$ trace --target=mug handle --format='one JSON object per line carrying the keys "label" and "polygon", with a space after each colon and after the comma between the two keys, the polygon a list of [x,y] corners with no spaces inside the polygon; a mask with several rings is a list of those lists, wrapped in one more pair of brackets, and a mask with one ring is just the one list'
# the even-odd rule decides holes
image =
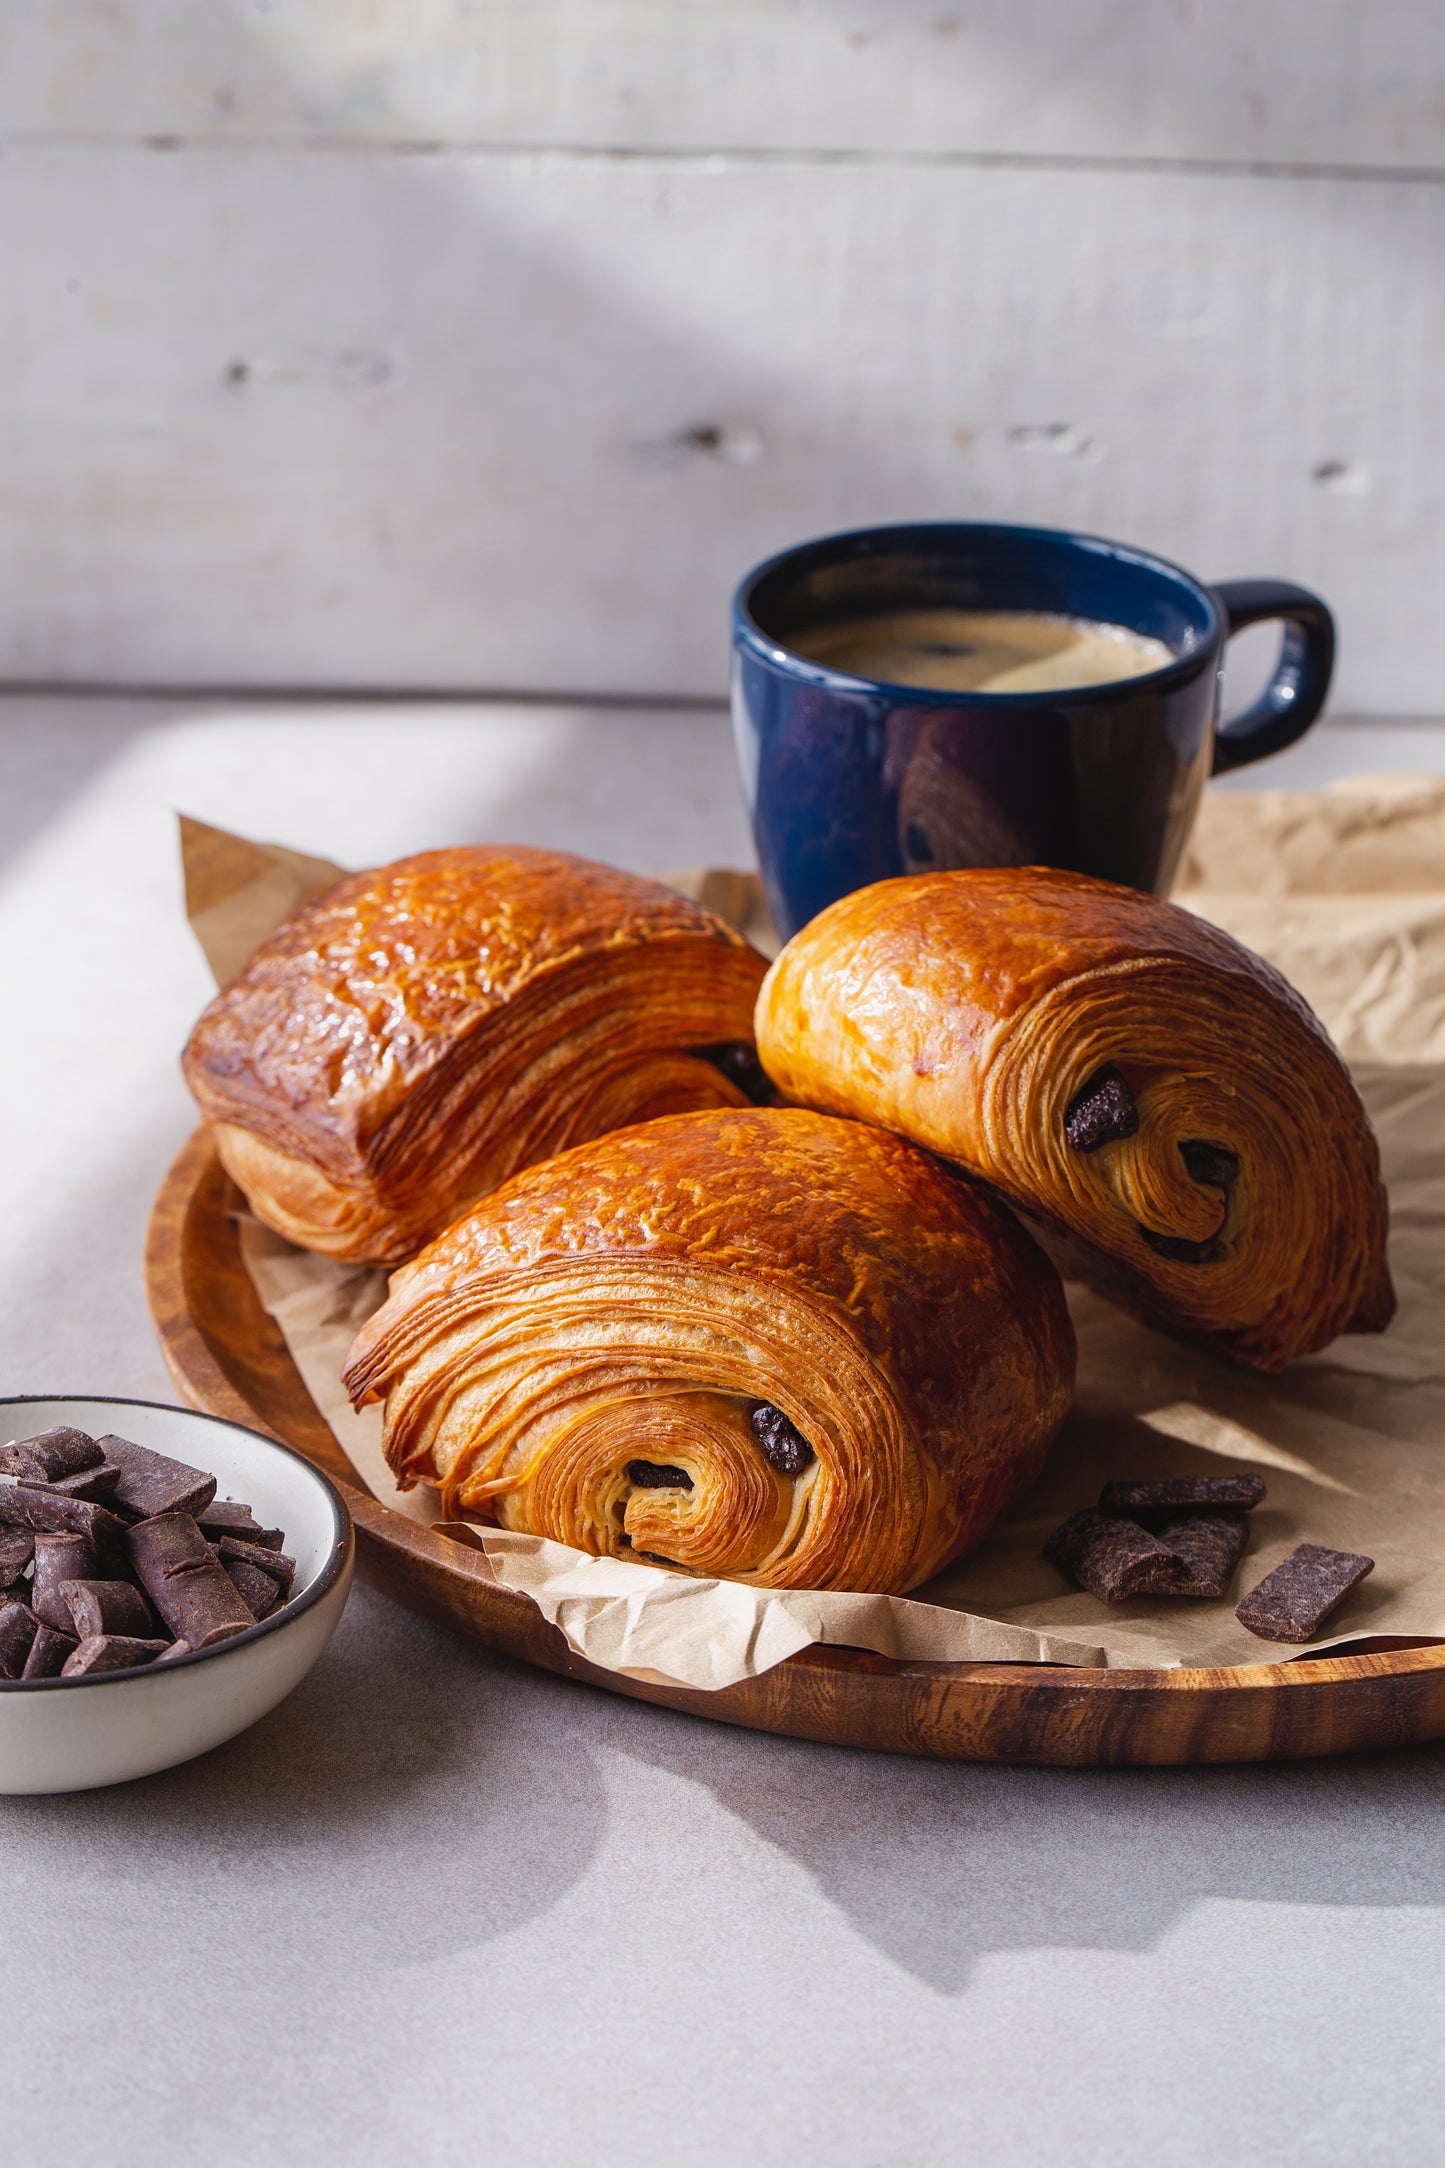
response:
{"label": "mug handle", "polygon": [[1221,775],[1282,750],[1302,737],[1319,716],[1330,686],[1335,646],[1334,620],[1325,602],[1309,590],[1284,581],[1259,579],[1216,583],[1214,590],[1225,611],[1228,637],[1257,622],[1277,618],[1284,620],[1282,648],[1273,678],[1257,700],[1215,733],[1212,775]]}

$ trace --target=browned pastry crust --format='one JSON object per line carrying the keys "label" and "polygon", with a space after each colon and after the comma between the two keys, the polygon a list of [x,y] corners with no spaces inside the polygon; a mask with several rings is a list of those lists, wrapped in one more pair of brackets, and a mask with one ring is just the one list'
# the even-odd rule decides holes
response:
{"label": "browned pastry crust", "polygon": [[480,846],[429,852],[344,881],[286,922],[201,1016],[184,1055],[185,1078],[215,1132],[222,1160],[260,1218],[297,1244],[341,1258],[393,1262],[412,1255],[473,1199],[527,1164],[608,1129],[674,1111],[746,1104],[745,1093],[693,1050],[751,1039],[751,1007],[766,963],[720,918],[659,884],[564,854],[517,847]]}
{"label": "browned pastry crust", "polygon": [[[390,1301],[361,1329],[345,1375],[356,1405],[384,1396],[386,1453],[401,1478],[440,1481],[446,1506],[598,1554],[641,1556],[759,1585],[906,1591],[972,1546],[1037,1471],[1070,1402],[1074,1345],[1057,1273],[1013,1219],[931,1157],[877,1129],[790,1109],[685,1114],[610,1135],[514,1177],[393,1278]],[[763,1451],[750,1419],[761,1403],[781,1411],[813,1456],[799,1472],[781,1471]]]}
{"label": "browned pastry crust", "polygon": [[1005,868],[938,873],[886,881],[843,898],[804,927],[774,963],[758,1000],[757,1041],[766,1069],[789,1100],[882,1124],[967,1166],[1033,1218],[1064,1263],[1160,1328],[1210,1340],[1246,1364],[1270,1372],[1348,1330],[1383,1330],[1395,1307],[1385,1256],[1386,1205],[1373,1132],[1344,1067],[1308,1007],[1278,973],[1220,930],[1147,895],[1058,870]]}

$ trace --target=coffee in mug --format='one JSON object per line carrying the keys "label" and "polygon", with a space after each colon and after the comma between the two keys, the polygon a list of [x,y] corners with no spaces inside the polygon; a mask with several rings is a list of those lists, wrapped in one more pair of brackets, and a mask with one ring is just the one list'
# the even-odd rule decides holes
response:
{"label": "coffee in mug", "polygon": [[842,673],[872,681],[953,692],[1018,693],[1061,691],[1131,679],[1168,666],[1177,656],[1164,641],[1118,626],[1043,611],[934,608],[893,609],[864,616],[824,620],[794,629],[789,643],[798,654]]}

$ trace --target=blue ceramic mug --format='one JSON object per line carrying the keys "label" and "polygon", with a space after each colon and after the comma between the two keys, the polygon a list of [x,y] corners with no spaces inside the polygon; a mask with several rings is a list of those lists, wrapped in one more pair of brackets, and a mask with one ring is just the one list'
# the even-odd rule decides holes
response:
{"label": "blue ceramic mug", "polygon": [[[1281,580],[1207,584],[1140,549],[1088,536],[1004,524],[940,523],[873,528],[822,538],[773,557],[746,576],[733,599],[732,705],[740,774],[770,908],[785,939],[838,896],[890,875],[970,865],[1052,864],[1165,895],[1171,885],[1207,778],[1280,751],[1307,731],[1325,703],[1334,655],[1334,621],[1318,596]],[[1054,691],[953,691],[859,676],[798,651],[797,640],[896,610],[1042,613],[1164,644],[1168,656],[1136,675]],[[1283,621],[1282,651],[1270,685],[1250,708],[1217,731],[1222,657],[1229,636],[1265,618]]]}

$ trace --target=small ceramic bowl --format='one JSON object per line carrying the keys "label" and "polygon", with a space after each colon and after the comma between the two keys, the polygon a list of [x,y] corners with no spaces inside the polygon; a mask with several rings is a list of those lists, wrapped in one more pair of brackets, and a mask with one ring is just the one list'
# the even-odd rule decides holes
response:
{"label": "small ceramic bowl", "polygon": [[0,1443],[65,1423],[96,1435],[111,1432],[217,1475],[219,1496],[246,1501],[264,1524],[284,1530],[286,1553],[296,1559],[295,1590],[287,1603],[253,1628],[211,1649],[168,1661],[158,1669],[26,1682],[0,1681],[0,1795],[92,1789],[146,1775],[191,1759],[240,1733],[279,1703],[314,1666],[341,1616],[354,1570],[354,1537],[346,1506],[330,1481],[289,1448],[250,1430],[209,1415],[150,1403],[109,1398],[24,1396],[0,1399]]}

